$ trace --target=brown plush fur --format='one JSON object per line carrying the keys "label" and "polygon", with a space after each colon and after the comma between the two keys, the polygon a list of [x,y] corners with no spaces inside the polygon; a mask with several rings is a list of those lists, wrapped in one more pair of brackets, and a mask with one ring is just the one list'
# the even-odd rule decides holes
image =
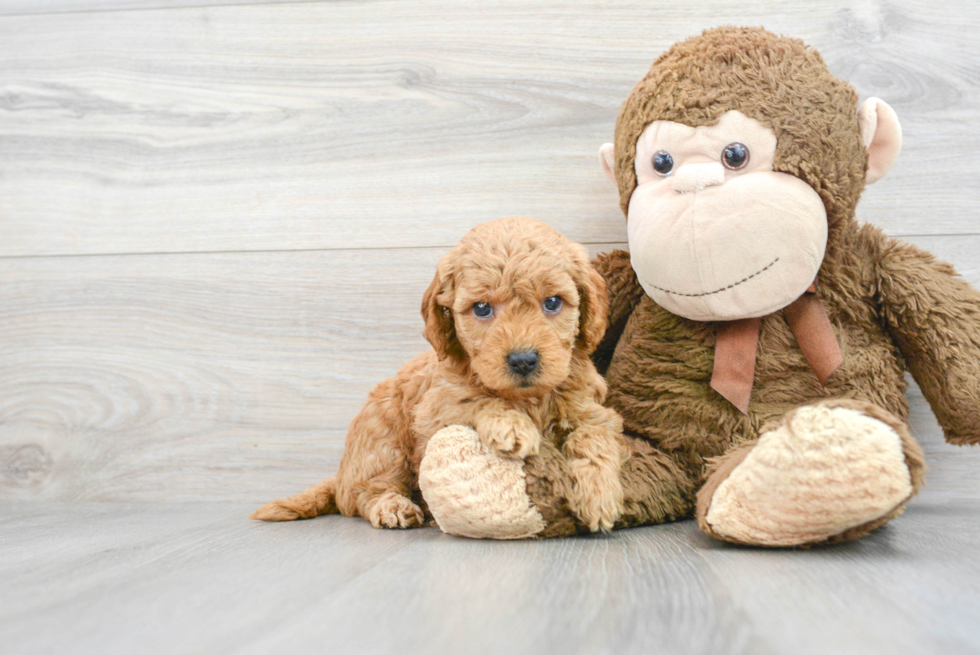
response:
{"label": "brown plush fur", "polygon": [[[622,528],[653,523],[661,523],[685,518],[689,513],[689,500],[696,489],[693,481],[688,479],[675,461],[669,456],[659,451],[644,440],[624,435],[628,448],[628,460],[623,464],[620,474],[623,496],[623,509],[615,527]],[[568,536],[586,532],[586,527],[572,512],[567,500],[572,488],[570,471],[566,460],[554,446],[543,446],[539,454],[526,458],[525,471],[528,496],[547,523],[546,528],[535,537],[542,538]]]}
{"label": "brown plush fur", "polygon": [[[291,520],[335,512],[368,518],[375,527],[404,528],[423,526],[424,512],[418,504],[418,470],[429,437],[442,428],[456,423],[474,427],[486,444],[504,455],[522,458],[535,455],[543,448],[563,454],[551,463],[562,468],[563,525],[610,529],[621,511],[623,491],[619,481],[620,466],[626,455],[618,414],[602,406],[607,387],[589,357],[604,332],[607,307],[604,280],[591,268],[586,252],[550,228],[531,219],[507,218],[475,227],[441,262],[422,303],[426,337],[434,348],[409,362],[393,379],[380,383],[351,425],[338,473],[300,494],[264,505],[252,517],[269,521]],[[508,353],[532,349],[538,353],[539,367],[529,379],[516,376],[507,366]],[[543,299],[558,295],[564,303],[560,311],[549,314],[542,309]],[[480,319],[471,311],[478,301],[492,304],[493,316]]]}
{"label": "brown plush fur", "polygon": [[[835,398],[861,401],[900,427],[914,489],[922,485],[922,456],[904,425],[908,415],[903,372],[908,367],[932,406],[951,444],[980,443],[980,294],[955,275],[954,269],[915,247],[890,239],[874,226],[857,226],[853,212],[864,185],[868,157],[860,141],[856,117],[857,95],[850,86],[832,76],[817,53],[798,40],[776,36],[760,29],[720,28],[678,44],[662,55],[623,105],[616,128],[616,171],[624,214],[636,182],[634,162],[636,140],[647,125],[658,118],[696,126],[714,123],[724,112],[735,108],[775,130],[778,141],[774,170],[795,175],[812,186],[825,203],[830,228],[827,253],[818,277],[819,292],[841,346],[845,362],[824,387],[816,380],[781,312],[763,317],[750,410],[745,416],[710,388],[716,330],[714,324],[691,321],[666,312],[643,293],[630,265],[628,252],[616,251],[599,257],[595,264],[612,290],[609,329],[595,356],[600,370],[607,372],[610,405],[623,415],[626,434],[644,439],[678,466],[674,478],[657,481],[672,516],[690,515],[694,507],[694,490],[710,480],[701,497],[707,497],[745,455],[765,425],[804,405]],[[858,538],[900,512],[895,513],[830,540]],[[650,513],[635,522],[665,521],[662,514]]]}

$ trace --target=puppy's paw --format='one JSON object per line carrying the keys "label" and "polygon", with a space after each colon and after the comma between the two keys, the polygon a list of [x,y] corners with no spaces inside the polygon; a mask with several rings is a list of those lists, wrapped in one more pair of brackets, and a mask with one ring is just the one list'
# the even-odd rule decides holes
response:
{"label": "puppy's paw", "polygon": [[302,514],[295,509],[287,505],[286,501],[282,500],[277,500],[268,503],[252,513],[249,518],[255,520],[259,520],[271,522],[290,521],[305,518]]}
{"label": "puppy's paw", "polygon": [[424,527],[424,514],[418,506],[406,497],[393,492],[386,492],[377,499],[368,512],[367,518],[375,528],[383,528],[402,529]]}
{"label": "puppy's paw", "polygon": [[623,512],[623,491],[618,468],[603,466],[591,460],[577,457],[569,462],[573,485],[572,496],[568,499],[571,510],[594,532],[599,530],[610,531]]}
{"label": "puppy's paw", "polygon": [[523,459],[530,455],[539,454],[541,437],[540,433],[536,426],[527,415],[516,411],[508,411],[500,415],[492,417],[482,422],[478,431],[481,438],[488,447],[503,455]]}

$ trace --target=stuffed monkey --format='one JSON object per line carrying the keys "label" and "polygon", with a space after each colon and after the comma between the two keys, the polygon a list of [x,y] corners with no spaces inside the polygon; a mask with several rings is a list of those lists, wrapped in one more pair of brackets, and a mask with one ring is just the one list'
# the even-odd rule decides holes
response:
{"label": "stuffed monkey", "polygon": [[[859,538],[897,516],[922,484],[925,468],[921,450],[909,433],[903,371],[909,370],[932,407],[950,444],[980,444],[980,294],[932,255],[854,220],[855,206],[864,187],[885,175],[899,153],[902,133],[894,110],[877,98],[859,106],[854,88],[832,76],[819,54],[798,41],[753,28],[722,27],[674,45],[658,59],[621,106],[614,141],[600,150],[602,166],[619,190],[631,252],[613,251],[593,262],[606,281],[610,297],[609,328],[593,358],[609,384],[607,404],[622,415],[632,454],[621,471],[626,509],[616,527],[655,523],[695,516],[702,530],[720,540],[762,546],[815,545]],[[521,463],[527,484],[521,492],[546,520],[537,537],[570,534],[582,529],[563,502],[568,484],[559,453],[546,451]],[[422,489],[439,525],[489,525],[472,504],[444,502],[452,481]],[[439,434],[430,444],[433,464],[448,456]],[[482,488],[485,498],[507,491]]]}

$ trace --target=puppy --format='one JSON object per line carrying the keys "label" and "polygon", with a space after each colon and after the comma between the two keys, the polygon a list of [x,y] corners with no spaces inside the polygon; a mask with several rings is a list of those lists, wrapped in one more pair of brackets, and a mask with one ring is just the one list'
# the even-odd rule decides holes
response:
{"label": "puppy", "polygon": [[434,348],[412,360],[392,379],[379,383],[349,428],[345,449],[337,474],[295,496],[266,504],[251,515],[254,520],[283,521],[334,513],[367,518],[377,528],[423,527],[425,520],[418,483],[418,470],[428,439],[440,429],[457,423],[473,427],[486,445],[507,457],[521,458],[536,455],[543,438],[560,445],[570,464],[573,497],[568,499],[572,511],[593,530],[610,530],[623,509],[623,492],[618,472],[626,456],[620,416],[602,405],[607,387],[588,357],[604,335],[607,306],[604,281],[591,266],[585,250],[542,223],[526,218],[508,217],[477,226],[440,260],[435,277],[423,298],[424,335]]}

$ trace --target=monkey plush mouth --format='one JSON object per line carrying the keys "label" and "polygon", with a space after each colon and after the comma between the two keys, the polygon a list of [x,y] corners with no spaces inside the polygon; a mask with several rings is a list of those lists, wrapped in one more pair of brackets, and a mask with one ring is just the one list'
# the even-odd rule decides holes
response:
{"label": "monkey plush mouth", "polygon": [[666,289],[648,282],[637,273],[637,276],[644,286],[648,286],[668,294],[684,297],[701,297],[710,296],[733,288],[742,284],[766,271],[779,261],[779,256],[767,265],[754,273],[745,277],[738,281],[721,288],[711,291],[693,294],[689,293],[683,293]]}

